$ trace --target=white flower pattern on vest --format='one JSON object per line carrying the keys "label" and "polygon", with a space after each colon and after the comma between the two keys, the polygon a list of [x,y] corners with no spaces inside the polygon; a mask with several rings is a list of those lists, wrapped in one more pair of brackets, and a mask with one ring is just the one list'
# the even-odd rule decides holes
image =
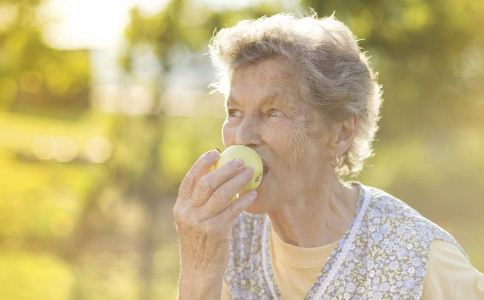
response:
{"label": "white flower pattern on vest", "polygon": [[[440,239],[456,245],[468,259],[464,250],[448,232],[429,220],[423,217],[415,210],[402,201],[383,191],[354,181],[360,189],[356,212],[347,231],[339,241],[305,298],[310,299],[418,299],[422,298],[423,284],[431,241],[435,239]],[[233,299],[282,299],[272,272],[267,235],[270,230],[270,223],[266,215],[255,215],[242,213],[233,228],[233,238],[230,248],[230,259],[225,274],[225,279],[231,291]]]}

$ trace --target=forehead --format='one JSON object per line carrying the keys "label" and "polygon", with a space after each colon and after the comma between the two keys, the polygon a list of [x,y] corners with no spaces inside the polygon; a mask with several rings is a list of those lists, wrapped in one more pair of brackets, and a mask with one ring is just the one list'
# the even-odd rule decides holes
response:
{"label": "forehead", "polygon": [[230,90],[226,101],[230,101],[248,98],[252,100],[282,98],[287,101],[296,101],[300,99],[299,81],[297,77],[297,73],[293,65],[281,58],[271,58],[235,69],[232,73],[230,84]]}

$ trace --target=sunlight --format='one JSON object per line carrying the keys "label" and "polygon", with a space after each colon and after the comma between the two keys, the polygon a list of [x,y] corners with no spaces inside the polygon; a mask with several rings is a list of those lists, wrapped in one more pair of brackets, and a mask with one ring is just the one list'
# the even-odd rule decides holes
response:
{"label": "sunlight", "polygon": [[55,0],[51,0],[46,3],[41,11],[41,16],[48,24],[47,28],[44,32],[44,37],[48,44],[55,48],[62,49],[98,49],[115,47],[122,39],[122,35],[124,28],[129,20],[129,11],[134,5],[139,5],[143,11],[150,12],[157,12],[166,2],[166,0]]}

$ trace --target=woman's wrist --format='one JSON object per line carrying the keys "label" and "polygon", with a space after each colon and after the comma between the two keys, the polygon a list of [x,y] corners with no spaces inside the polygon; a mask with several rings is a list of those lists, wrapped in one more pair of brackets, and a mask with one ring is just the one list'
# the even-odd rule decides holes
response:
{"label": "woman's wrist", "polygon": [[219,300],[221,297],[221,293],[223,278],[223,274],[218,276],[215,274],[203,274],[201,273],[197,274],[193,272],[189,273],[180,272],[179,285],[178,300],[193,299],[202,299]]}

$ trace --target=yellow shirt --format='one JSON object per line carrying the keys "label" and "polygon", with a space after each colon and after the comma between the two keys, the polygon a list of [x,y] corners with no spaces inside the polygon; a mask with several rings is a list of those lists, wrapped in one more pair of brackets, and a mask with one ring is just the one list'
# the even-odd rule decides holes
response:
{"label": "yellow shirt", "polygon": [[[422,299],[464,299],[468,300],[477,299],[484,299],[484,275],[468,263],[457,247],[447,242],[439,240],[435,240],[431,243],[428,263],[424,283]],[[324,246],[311,248],[302,248],[284,242],[271,227],[270,250],[274,276],[281,295],[283,299],[303,299],[315,281],[338,241]],[[222,300],[232,299],[229,288],[224,280],[222,288]]]}

